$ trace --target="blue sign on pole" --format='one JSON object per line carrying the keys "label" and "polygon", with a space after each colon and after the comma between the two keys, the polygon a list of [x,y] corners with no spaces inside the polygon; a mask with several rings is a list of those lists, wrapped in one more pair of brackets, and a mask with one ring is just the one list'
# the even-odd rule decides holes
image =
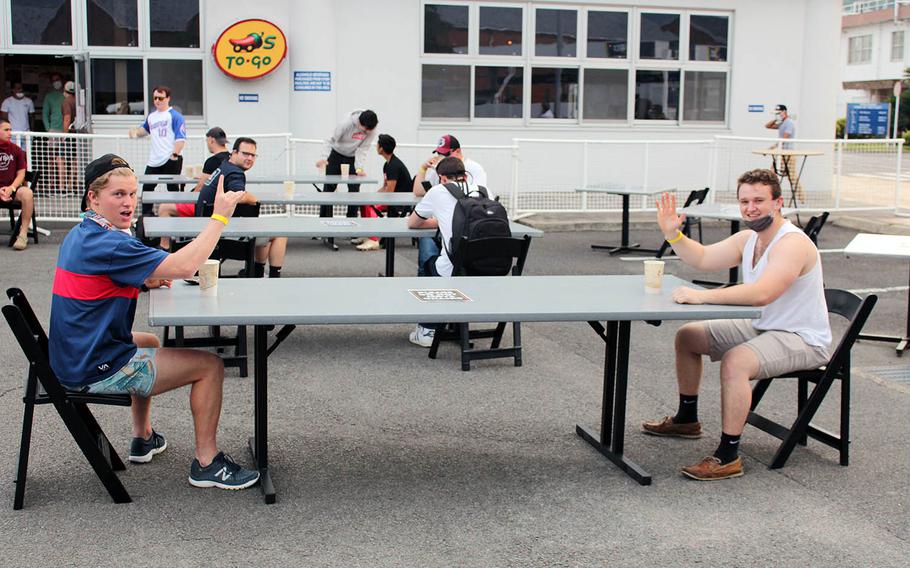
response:
{"label": "blue sign on pole", "polygon": [[855,135],[863,135],[886,138],[888,134],[890,107],[890,103],[848,103],[847,108],[846,128],[848,136]]}
{"label": "blue sign on pole", "polygon": [[294,71],[294,91],[331,91],[331,72],[325,71]]}

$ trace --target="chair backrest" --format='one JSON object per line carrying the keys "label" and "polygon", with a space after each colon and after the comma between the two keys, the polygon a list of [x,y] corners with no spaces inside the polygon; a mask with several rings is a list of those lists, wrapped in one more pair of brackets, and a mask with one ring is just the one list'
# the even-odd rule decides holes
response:
{"label": "chair backrest", "polygon": [[17,305],[6,305],[1,309],[4,315],[30,365],[30,371],[34,372],[45,392],[53,398],[64,401],[67,393],[50,366],[46,351],[41,346],[35,332],[30,326],[26,317]]}
{"label": "chair backrest", "polygon": [[826,221],[830,213],[826,211],[819,215],[811,217],[803,229],[804,233],[811,239],[813,243],[817,245],[818,235],[826,222]]}
{"label": "chair backrest", "polygon": [[691,190],[683,206],[683,207],[687,207],[691,205],[696,205],[701,204],[704,202],[709,191],[708,186],[700,190]]}
{"label": "chair backrest", "polygon": [[18,288],[9,288],[6,292],[7,296],[20,311],[25,322],[44,353],[48,354],[48,338],[46,333],[25,296],[24,292]]}
{"label": "chair backrest", "polygon": [[522,272],[529,249],[531,237],[527,235],[523,237],[489,237],[470,240],[464,236],[453,259],[453,275],[460,276],[503,276],[510,273],[518,277]]}
{"label": "chair backrest", "polygon": [[38,182],[40,178],[40,171],[36,170],[27,170],[25,176],[24,181],[33,192],[37,189]]}
{"label": "chair backrest", "polygon": [[849,367],[850,352],[877,300],[877,295],[870,295],[863,299],[849,291],[836,289],[825,289],[825,297],[829,313],[840,315],[849,320],[849,325],[834,350],[825,370],[826,374],[832,373],[839,375]]}

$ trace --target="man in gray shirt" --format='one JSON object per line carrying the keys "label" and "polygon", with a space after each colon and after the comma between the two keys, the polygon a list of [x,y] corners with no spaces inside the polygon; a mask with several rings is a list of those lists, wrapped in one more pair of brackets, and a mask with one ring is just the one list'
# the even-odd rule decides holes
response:
{"label": "man in gray shirt", "polygon": [[[778,130],[778,139],[791,139],[795,138],[796,132],[795,124],[792,118],[789,117],[786,105],[778,104],[775,108],[775,118],[766,124],[765,128]],[[799,182],[797,166],[795,156],[789,155],[781,155],[778,170],[780,176],[788,178],[792,187],[801,202],[805,199],[802,187]],[[783,142],[780,146],[782,150],[793,150],[793,144],[789,142]]]}

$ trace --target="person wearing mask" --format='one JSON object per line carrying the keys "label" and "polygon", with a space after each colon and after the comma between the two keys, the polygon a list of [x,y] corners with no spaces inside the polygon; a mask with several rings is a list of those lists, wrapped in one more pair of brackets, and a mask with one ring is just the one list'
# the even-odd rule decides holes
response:
{"label": "person wearing mask", "polygon": [[[7,119],[11,123],[13,132],[24,133],[31,131],[31,116],[35,111],[34,103],[29,97],[25,96],[22,83],[17,82],[12,85],[11,95],[5,99],[0,104],[0,118]],[[16,134],[13,139],[13,143],[17,144],[24,152],[28,152],[28,141],[25,134]]]}

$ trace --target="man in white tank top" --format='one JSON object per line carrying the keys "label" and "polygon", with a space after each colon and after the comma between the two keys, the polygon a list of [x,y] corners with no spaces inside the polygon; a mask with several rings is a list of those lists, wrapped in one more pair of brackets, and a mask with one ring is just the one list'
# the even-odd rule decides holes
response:
{"label": "man in white tank top", "polygon": [[762,316],[755,320],[718,320],[685,324],[678,331],[675,340],[677,378],[680,402],[678,414],[642,424],[644,432],[659,436],[697,438],[702,435],[697,413],[697,400],[703,369],[703,354],[721,363],[722,437],[715,454],[681,470],[683,474],[696,480],[715,480],[741,476],[743,470],[738,448],[751,403],[750,380],[776,376],[790,371],[815,368],[828,362],[831,335],[824,295],[821,263],[817,249],[808,237],[780,215],[783,200],[778,177],[771,170],[758,169],[745,172],[737,181],[737,194],[744,223],[748,228],[715,244],[705,246],[684,236],[680,230],[685,217],[676,214],[676,197],[665,193],[658,201],[658,223],[663,234],[682,261],[700,270],[719,271],[741,264],[744,283],[730,287],[702,290],[682,286],[672,292],[673,299],[680,304],[724,304],[762,306]]}

